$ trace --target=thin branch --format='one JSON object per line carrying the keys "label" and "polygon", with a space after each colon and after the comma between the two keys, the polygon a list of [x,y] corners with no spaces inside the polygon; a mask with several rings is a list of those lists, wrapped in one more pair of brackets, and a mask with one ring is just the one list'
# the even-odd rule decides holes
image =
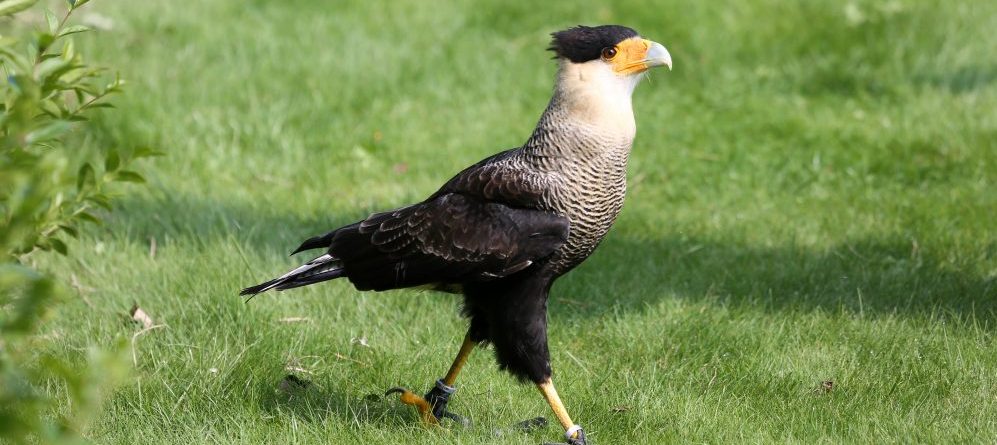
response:
{"label": "thin branch", "polygon": [[137,332],[132,336],[131,341],[131,350],[133,362],[133,366],[137,367],[137,363],[136,342],[138,337],[152,330],[160,328],[167,327],[164,323],[159,325],[154,325],[143,329]]}

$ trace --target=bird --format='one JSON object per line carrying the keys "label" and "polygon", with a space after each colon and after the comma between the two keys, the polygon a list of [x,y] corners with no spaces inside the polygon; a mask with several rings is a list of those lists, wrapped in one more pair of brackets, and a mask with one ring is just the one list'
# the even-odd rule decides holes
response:
{"label": "bird", "polygon": [[633,29],[622,25],[576,26],[552,33],[550,48],[558,65],[553,94],[532,133],[522,146],[499,152],[459,172],[426,199],[412,205],[372,214],[364,219],[306,240],[291,254],[323,248],[324,253],[277,278],[241,290],[240,295],[251,296],[274,289],[281,291],[345,277],[359,291],[422,288],[463,295],[462,314],[469,323],[462,345],[447,373],[422,397],[407,388],[392,388],[387,394],[398,394],[402,403],[415,406],[424,422],[437,425],[443,418],[463,419],[447,409],[457,376],[475,347],[492,345],[499,368],[538,388],[563,428],[568,445],[585,445],[585,430],[572,421],[554,386],[547,337],[547,305],[552,283],[588,258],[607,234],[624,205],[627,165],[636,132],[631,94],[652,67],[672,66],[671,55],[663,45],[644,38]]}

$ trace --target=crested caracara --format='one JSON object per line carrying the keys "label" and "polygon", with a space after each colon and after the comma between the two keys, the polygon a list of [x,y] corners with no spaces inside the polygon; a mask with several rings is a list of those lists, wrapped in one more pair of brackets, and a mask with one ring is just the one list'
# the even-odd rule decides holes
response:
{"label": "crested caracara", "polygon": [[563,426],[568,444],[585,444],[584,430],[572,422],[552,383],[547,338],[547,299],[553,282],[586,259],[606,235],[622,207],[625,195],[627,162],[636,131],[630,96],[646,71],[657,66],[671,66],[671,56],[662,45],[642,38],[631,28],[609,25],[593,27],[580,26],[553,33],[551,48],[559,64],[552,98],[528,140],[520,147],[497,153],[461,171],[424,201],[380,213],[305,241],[293,253],[320,248],[324,253],[280,277],[242,290],[241,295],[252,295],[272,289],[283,290],[346,277],[358,290],[385,290],[421,286],[463,295],[463,312],[470,322],[463,345],[449,370],[424,397],[398,387],[388,392],[400,392],[402,401],[417,407],[426,422],[438,422],[442,417],[458,418],[446,409],[458,373],[476,344],[492,343],[500,368],[537,386]]}

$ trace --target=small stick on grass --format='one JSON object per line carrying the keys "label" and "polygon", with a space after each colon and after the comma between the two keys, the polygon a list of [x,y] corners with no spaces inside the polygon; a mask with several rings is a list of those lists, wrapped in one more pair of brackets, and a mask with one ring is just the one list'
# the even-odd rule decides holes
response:
{"label": "small stick on grass", "polygon": [[164,324],[159,325],[154,325],[143,329],[137,332],[132,336],[131,341],[131,349],[133,362],[133,366],[137,366],[137,355],[135,345],[136,347],[136,341],[139,336],[144,334],[152,330],[168,326]]}

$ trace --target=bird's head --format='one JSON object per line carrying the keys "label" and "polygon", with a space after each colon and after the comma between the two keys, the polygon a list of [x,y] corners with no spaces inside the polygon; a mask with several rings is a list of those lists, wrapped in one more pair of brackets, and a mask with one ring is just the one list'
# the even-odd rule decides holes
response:
{"label": "bird's head", "polygon": [[560,65],[556,89],[562,98],[572,102],[572,108],[587,114],[603,115],[607,112],[615,114],[630,110],[630,96],[644,73],[655,67],[666,66],[671,69],[672,63],[671,56],[663,45],[643,38],[633,29],[617,25],[579,26],[553,33],[550,49],[555,53]]}
{"label": "bird's head", "polygon": [[666,66],[671,69],[672,63],[670,54],[661,44],[641,38],[634,29],[617,25],[603,25],[594,27],[579,26],[552,33],[553,38],[549,50],[555,52],[557,58],[573,64],[589,64],[601,66],[609,69],[618,76],[624,77],[638,75],[653,67]]}

